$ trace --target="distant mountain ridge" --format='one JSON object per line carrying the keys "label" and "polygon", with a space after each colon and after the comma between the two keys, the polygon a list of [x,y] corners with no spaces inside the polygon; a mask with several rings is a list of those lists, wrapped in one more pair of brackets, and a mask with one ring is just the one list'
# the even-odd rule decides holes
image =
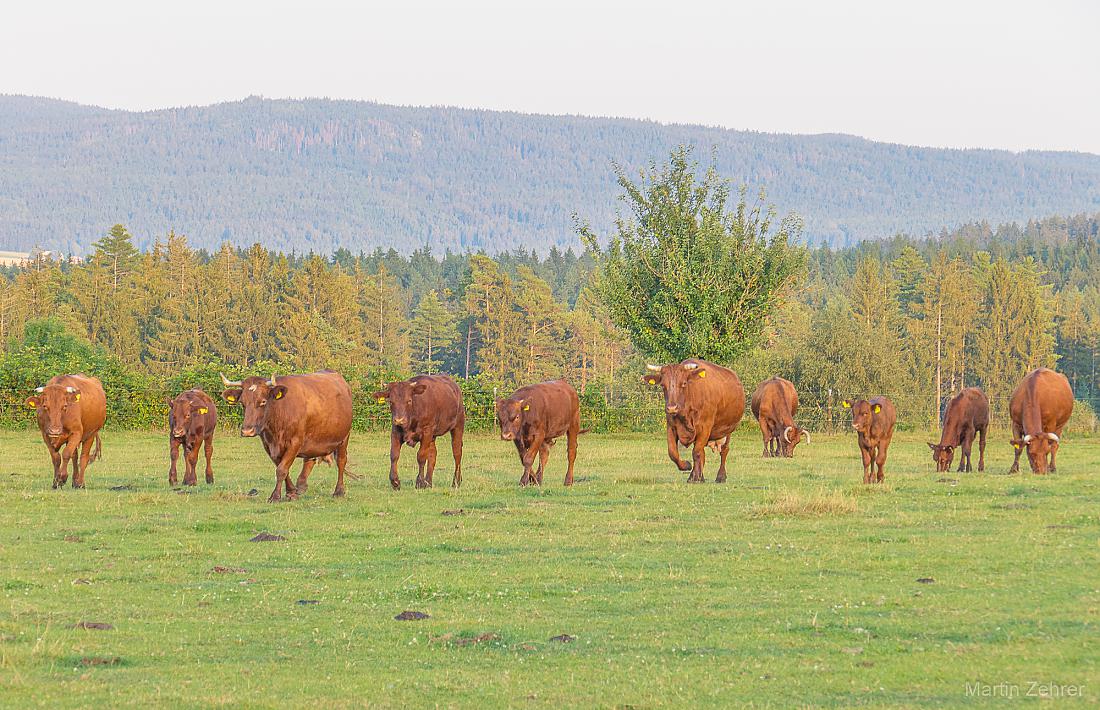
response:
{"label": "distant mountain ridge", "polygon": [[172,229],[207,249],[225,240],[244,245],[257,241],[279,250],[330,252],[342,246],[354,251],[393,247],[404,253],[421,246],[459,251],[580,246],[572,228],[574,212],[607,233],[619,208],[613,161],[633,171],[652,161],[663,163],[678,144],[694,144],[699,162],[706,165],[714,154],[720,173],[748,186],[751,197],[762,187],[781,213],[793,211],[803,216],[808,241],[840,244],[903,233],[918,235],[978,219],[996,223],[1100,210],[1100,156],[1084,153],[933,149],[881,143],[844,135],[781,135],[621,119],[536,115],[468,109],[399,107],[356,101],[248,99],[209,106],[134,112],[97,108],[44,98],[0,95],[0,249],[27,250],[34,246],[80,254],[115,222],[125,222],[143,246]]}

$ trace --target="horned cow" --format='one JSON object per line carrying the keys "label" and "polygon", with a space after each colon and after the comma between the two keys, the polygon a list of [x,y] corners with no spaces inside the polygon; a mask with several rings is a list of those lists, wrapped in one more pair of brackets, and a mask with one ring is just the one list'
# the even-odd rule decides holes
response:
{"label": "horned cow", "polygon": [[1014,461],[1009,473],[1018,473],[1020,453],[1025,449],[1033,472],[1039,474],[1056,471],[1056,455],[1061,442],[1062,431],[1071,416],[1074,404],[1073,391],[1066,376],[1046,368],[1039,368],[1027,374],[1014,391],[1010,403],[1010,415],[1012,422],[1013,438],[1010,442],[1015,450]]}
{"label": "horned cow", "polygon": [[37,421],[42,438],[50,454],[54,469],[53,488],[63,487],[68,479],[69,462],[73,460],[72,485],[73,489],[85,487],[85,473],[87,466],[101,456],[100,431],[106,419],[106,397],[100,380],[81,374],[55,376],[26,400],[26,404],[37,411]]}
{"label": "horned cow", "polygon": [[764,444],[763,457],[793,457],[794,448],[803,440],[810,442],[810,432],[796,425],[793,418],[798,409],[798,395],[793,383],[783,378],[776,376],[762,382],[753,393],[750,403],[751,410],[759,425]]}
{"label": "horned cow", "polygon": [[217,409],[212,399],[202,389],[191,389],[167,400],[169,408],[168,418],[169,426],[170,450],[169,486],[177,485],[177,464],[180,446],[184,449],[185,469],[183,484],[187,486],[197,485],[197,461],[200,447],[204,447],[206,464],[205,477],[207,485],[215,483],[212,464],[213,440],[217,425]]}
{"label": "horned cow", "polygon": [[454,379],[445,375],[421,375],[404,381],[392,382],[373,395],[379,403],[388,403],[391,410],[390,483],[395,490],[401,488],[397,468],[402,445],[419,446],[417,457],[419,471],[416,481],[416,488],[432,488],[437,454],[435,438],[450,433],[455,466],[452,487],[459,487],[462,479],[461,467],[465,414],[461,391]]}

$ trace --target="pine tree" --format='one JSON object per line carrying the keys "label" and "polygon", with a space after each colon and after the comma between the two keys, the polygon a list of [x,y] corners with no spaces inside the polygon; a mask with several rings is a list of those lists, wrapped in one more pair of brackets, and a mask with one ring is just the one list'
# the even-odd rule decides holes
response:
{"label": "pine tree", "polygon": [[430,290],[420,299],[410,324],[409,335],[413,356],[413,362],[419,371],[432,375],[440,370],[440,362],[443,356],[442,352],[452,347],[459,337],[453,314],[448,309],[435,290]]}

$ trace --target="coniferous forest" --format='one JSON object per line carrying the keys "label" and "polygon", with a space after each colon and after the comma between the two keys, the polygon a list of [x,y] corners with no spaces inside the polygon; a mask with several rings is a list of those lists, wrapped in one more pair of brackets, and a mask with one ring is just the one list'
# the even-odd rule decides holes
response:
{"label": "coniferous forest", "polygon": [[[220,370],[231,377],[333,368],[344,373],[358,393],[357,426],[384,426],[388,413],[365,397],[379,382],[425,372],[446,372],[460,378],[474,427],[491,425],[493,396],[519,385],[565,375],[582,391],[582,409],[589,424],[601,429],[634,429],[660,426],[658,402],[640,383],[645,362],[614,325],[592,289],[593,254],[553,248],[544,256],[520,249],[495,255],[383,251],[355,254],[342,249],[329,256],[273,252],[257,244],[249,248],[193,249],[183,234],[152,235],[153,248],[139,252],[126,225],[116,225],[95,243],[92,255],[81,262],[63,262],[41,255],[25,267],[7,267],[0,282],[0,386],[6,423],[30,421],[21,403],[28,391],[58,372],[86,371],[102,378],[109,394],[109,419],[117,426],[160,425],[164,415],[164,396],[195,385],[220,393]],[[828,429],[843,422],[836,403],[851,395],[889,394],[898,405],[900,423],[907,428],[934,427],[939,406],[952,391],[975,384],[986,388],[997,416],[1004,416],[1011,389],[1025,372],[1040,365],[1055,366],[1069,377],[1079,403],[1073,426],[1092,428],[1100,381],[1100,213],[995,226],[979,222],[929,238],[898,237],[841,249],[818,247],[806,252],[806,267],[765,329],[764,340],[732,363],[750,392],[759,381],[778,373],[798,385],[805,426]]]}

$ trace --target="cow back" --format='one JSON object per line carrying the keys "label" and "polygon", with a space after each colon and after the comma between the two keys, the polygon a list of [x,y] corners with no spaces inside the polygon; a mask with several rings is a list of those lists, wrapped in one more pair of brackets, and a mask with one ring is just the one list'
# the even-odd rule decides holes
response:
{"label": "cow back", "polygon": [[524,411],[523,417],[524,427],[529,431],[541,431],[547,439],[553,439],[566,434],[572,424],[579,421],[579,397],[575,389],[565,380],[555,380],[522,387],[514,392],[511,399],[522,399],[528,409]]}
{"label": "cow back", "polygon": [[1072,389],[1067,378],[1062,374],[1046,368],[1038,368],[1025,376],[1013,393],[1010,405],[1010,416],[1015,427],[1024,434],[1037,434],[1045,432],[1051,432],[1059,435],[1072,414],[1074,402]]}
{"label": "cow back", "polygon": [[[888,444],[892,437],[896,423],[896,409],[890,398],[883,396],[877,396],[869,399],[868,401],[872,408],[872,421],[871,428],[873,445]],[[877,404],[879,412],[873,411]]]}
{"label": "cow back", "polygon": [[351,388],[341,374],[334,371],[322,371],[314,373],[279,376],[276,383],[287,388],[286,395],[277,402],[276,416],[269,415],[265,438],[278,439],[287,436],[300,437],[302,444],[300,456],[322,456],[331,453],[349,436],[353,417]]}
{"label": "cow back", "polygon": [[706,377],[692,379],[685,394],[688,423],[695,432],[709,420],[712,441],[723,438],[734,431],[739,425],[745,410],[745,395],[743,386],[738,375],[732,370],[716,364],[696,359],[692,359],[684,362],[697,362],[701,368],[706,368]]}
{"label": "cow back", "polygon": [[461,390],[453,378],[446,375],[419,375],[410,379],[411,384],[425,384],[425,391],[413,398],[415,409],[415,418],[420,428],[430,424],[436,434],[448,432],[455,428],[464,415],[464,408]]}

